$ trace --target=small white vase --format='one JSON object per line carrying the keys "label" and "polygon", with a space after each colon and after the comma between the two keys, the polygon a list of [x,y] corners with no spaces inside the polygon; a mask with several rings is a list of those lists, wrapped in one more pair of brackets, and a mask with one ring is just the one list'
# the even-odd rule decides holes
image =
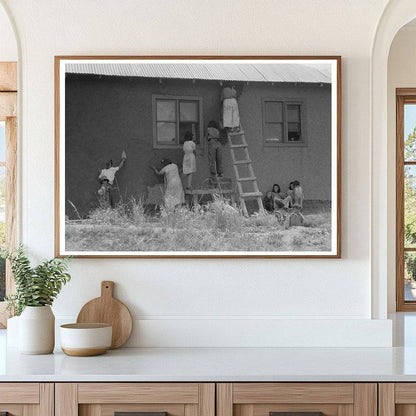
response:
{"label": "small white vase", "polygon": [[19,351],[23,354],[48,354],[53,352],[55,339],[54,328],[55,330],[55,318],[50,306],[27,306],[25,308],[20,316],[19,323]]}

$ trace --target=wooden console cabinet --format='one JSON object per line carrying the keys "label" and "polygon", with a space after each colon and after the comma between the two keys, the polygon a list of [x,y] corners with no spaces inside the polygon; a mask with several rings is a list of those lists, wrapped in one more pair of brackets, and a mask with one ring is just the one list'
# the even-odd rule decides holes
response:
{"label": "wooden console cabinet", "polygon": [[140,416],[416,416],[416,383],[270,383],[118,383],[0,383],[0,416],[132,416],[136,414]]}
{"label": "wooden console cabinet", "polygon": [[54,383],[0,383],[0,415],[15,416],[54,416]]}

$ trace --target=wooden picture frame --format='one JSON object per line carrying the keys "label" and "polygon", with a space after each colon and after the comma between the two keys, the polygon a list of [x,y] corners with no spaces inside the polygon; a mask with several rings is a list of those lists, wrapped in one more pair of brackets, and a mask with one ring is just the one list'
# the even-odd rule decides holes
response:
{"label": "wooden picture frame", "polygon": [[[69,255],[80,257],[195,258],[339,258],[341,254],[341,56],[55,56],[55,253],[57,257]],[[275,192],[266,200],[264,195],[273,188]]]}

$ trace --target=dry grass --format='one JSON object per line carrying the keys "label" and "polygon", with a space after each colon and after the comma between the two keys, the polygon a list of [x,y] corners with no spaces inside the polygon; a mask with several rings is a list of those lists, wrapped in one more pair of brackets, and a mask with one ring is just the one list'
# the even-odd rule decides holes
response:
{"label": "dry grass", "polygon": [[197,206],[190,210],[185,207],[173,209],[161,209],[159,217],[147,215],[142,201],[131,201],[127,204],[120,204],[114,209],[95,209],[86,220],[78,221],[66,221],[66,247],[68,251],[134,251],[138,252],[159,251],[204,251],[281,251],[329,251],[331,247],[331,217],[329,212],[316,212],[305,215],[305,225],[301,227],[292,227],[286,230],[284,224],[279,222],[274,214],[256,215],[246,218],[234,207],[217,195],[213,201],[203,206]]}

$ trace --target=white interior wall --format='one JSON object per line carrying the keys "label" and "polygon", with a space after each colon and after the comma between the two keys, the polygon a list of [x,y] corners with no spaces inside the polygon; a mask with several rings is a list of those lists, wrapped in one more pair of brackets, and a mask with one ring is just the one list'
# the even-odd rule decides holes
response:
{"label": "white interior wall", "polygon": [[14,33],[11,24],[11,22],[4,8],[0,6],[0,61],[18,61],[18,54],[16,41]]}
{"label": "white interior wall", "polygon": [[396,35],[391,45],[388,63],[388,144],[387,152],[388,152],[387,166],[388,170],[388,194],[392,197],[388,199],[388,213],[389,217],[388,228],[388,306],[389,312],[395,312],[396,308],[395,298],[396,292],[396,273],[395,250],[396,250],[395,237],[396,229],[395,225],[396,221],[395,197],[396,189],[395,183],[396,175],[396,88],[416,88],[416,24],[414,25],[405,25]]}
{"label": "white interior wall", "polygon": [[21,106],[19,115],[23,121],[21,131],[21,239],[35,257],[52,257],[54,232],[54,115],[53,56],[69,54],[91,55],[238,54],[299,55],[341,55],[343,59],[342,231],[343,259],[278,259],[260,260],[224,259],[212,260],[74,259],[71,266],[72,280],[55,303],[54,310],[60,320],[73,320],[83,303],[98,295],[100,280],[113,280],[118,284],[117,294],[129,307],[136,319],[135,336],[130,345],[259,345],[348,345],[388,345],[391,341],[391,327],[388,321],[371,320],[370,192],[363,184],[371,182],[370,102],[370,58],[373,34],[387,1],[357,0],[346,2],[340,0],[296,1],[279,0],[262,2],[244,0],[193,2],[182,0],[160,3],[149,0],[137,1],[92,0],[88,2],[1,0],[9,8],[20,36],[22,55],[20,75]]}

